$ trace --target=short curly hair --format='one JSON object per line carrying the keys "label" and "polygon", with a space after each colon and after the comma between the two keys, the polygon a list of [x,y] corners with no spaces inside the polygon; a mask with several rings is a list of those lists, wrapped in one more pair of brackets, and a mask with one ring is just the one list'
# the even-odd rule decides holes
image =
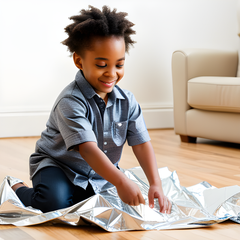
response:
{"label": "short curly hair", "polygon": [[61,42],[66,45],[71,54],[75,52],[79,54],[83,54],[83,50],[91,48],[91,40],[97,37],[106,37],[110,36],[123,37],[125,42],[125,51],[127,52],[129,51],[129,47],[136,42],[131,39],[130,35],[137,33],[131,27],[135,25],[125,18],[128,14],[124,12],[119,12],[115,9],[111,10],[108,6],[103,6],[102,11],[90,5],[88,10],[82,9],[79,15],[76,15],[69,18],[75,22],[65,27],[65,31],[68,35],[68,38]]}

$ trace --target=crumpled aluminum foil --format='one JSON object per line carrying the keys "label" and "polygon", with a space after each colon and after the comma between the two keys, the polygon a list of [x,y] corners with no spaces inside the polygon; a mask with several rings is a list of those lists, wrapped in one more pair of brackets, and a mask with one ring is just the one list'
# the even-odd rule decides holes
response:
{"label": "crumpled aluminum foil", "polygon": [[17,226],[27,226],[39,224],[47,222],[56,223],[63,223],[75,226],[90,224],[94,224],[110,232],[134,230],[156,230],[169,229],[192,228],[204,227],[230,219],[240,224],[240,186],[234,186],[218,189],[205,182],[186,188],[180,185],[179,179],[176,172],[170,172],[167,167],[159,169],[158,170],[162,180],[163,190],[165,194],[172,202],[171,214],[163,214],[159,212],[159,205],[156,198],[154,209],[148,207],[148,182],[144,173],[140,167],[136,167],[128,170],[122,170],[128,178],[135,182],[139,186],[147,205],[130,206],[122,202],[118,195],[115,187],[109,184],[103,188],[100,193],[91,197],[68,208],[58,210],[50,212],[43,213],[39,210],[24,206],[11,188],[6,177],[3,182],[0,188],[0,224],[11,224]]}

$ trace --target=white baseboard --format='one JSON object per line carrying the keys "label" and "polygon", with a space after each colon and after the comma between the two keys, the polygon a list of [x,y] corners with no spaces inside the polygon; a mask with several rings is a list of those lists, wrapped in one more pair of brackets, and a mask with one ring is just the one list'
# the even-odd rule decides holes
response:
{"label": "white baseboard", "polygon": [[168,128],[172,128],[174,127],[173,114],[173,108],[169,108],[171,109],[144,109],[142,110],[145,122],[148,129],[159,129]]}
{"label": "white baseboard", "polygon": [[49,116],[49,112],[38,112],[40,113],[33,112],[23,113],[20,112],[16,113],[0,113],[0,138],[9,137],[15,137],[36,136],[40,136],[42,131],[47,127],[45,127]]}
{"label": "white baseboard", "polygon": [[[27,113],[19,112],[17,113],[0,113],[0,138],[11,137],[39,136],[40,136],[42,131],[45,129],[47,121],[49,116],[49,112],[29,112]],[[173,109],[149,109],[145,108],[142,110],[146,125],[148,129],[167,128],[173,128]]]}

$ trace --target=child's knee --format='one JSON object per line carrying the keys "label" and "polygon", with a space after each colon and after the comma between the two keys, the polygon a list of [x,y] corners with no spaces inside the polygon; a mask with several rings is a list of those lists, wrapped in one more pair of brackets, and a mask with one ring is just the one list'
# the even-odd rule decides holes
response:
{"label": "child's knee", "polygon": [[33,197],[32,202],[32,207],[39,209],[43,212],[47,212],[56,210],[68,207],[72,205],[73,205],[72,200],[72,198],[67,195],[69,194],[62,194],[62,192],[47,191],[39,190],[41,191],[36,191]]}

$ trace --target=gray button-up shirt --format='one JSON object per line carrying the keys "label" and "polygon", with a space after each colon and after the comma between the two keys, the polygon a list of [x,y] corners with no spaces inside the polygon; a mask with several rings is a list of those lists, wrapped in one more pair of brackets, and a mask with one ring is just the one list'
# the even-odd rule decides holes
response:
{"label": "gray button-up shirt", "polygon": [[150,140],[144,121],[140,107],[131,92],[121,89],[117,86],[114,87],[112,92],[108,95],[108,101],[102,118],[99,108],[94,99],[96,93],[92,87],[79,71],[76,76],[75,80],[66,87],[61,93],[57,99],[53,107],[47,124],[47,128],[42,133],[41,138],[37,141],[35,153],[30,156],[30,174],[31,178],[42,168],[49,166],[61,167],[72,183],[85,189],[90,182],[96,194],[108,182],[97,174],[82,157],[78,151],[75,151],[75,147],[84,142],[93,141],[97,143],[99,148],[103,151],[115,166],[119,164],[123,146],[126,140],[130,146],[140,144]]}

